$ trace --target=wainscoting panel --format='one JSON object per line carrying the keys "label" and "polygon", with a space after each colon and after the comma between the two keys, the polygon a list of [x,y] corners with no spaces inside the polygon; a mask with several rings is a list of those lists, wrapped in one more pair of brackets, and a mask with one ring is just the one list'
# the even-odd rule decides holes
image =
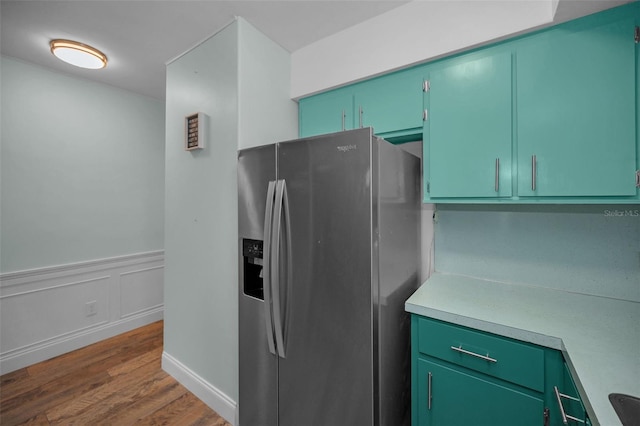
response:
{"label": "wainscoting panel", "polygon": [[132,255],[9,273],[0,275],[0,374],[4,374],[119,334],[163,318],[164,251],[156,251]]}
{"label": "wainscoting panel", "polygon": [[[163,303],[163,290],[164,270],[164,266],[155,266],[155,267],[132,271],[120,274],[120,294],[121,318],[127,318],[158,307],[162,307]],[[160,282],[160,287],[157,286]]]}

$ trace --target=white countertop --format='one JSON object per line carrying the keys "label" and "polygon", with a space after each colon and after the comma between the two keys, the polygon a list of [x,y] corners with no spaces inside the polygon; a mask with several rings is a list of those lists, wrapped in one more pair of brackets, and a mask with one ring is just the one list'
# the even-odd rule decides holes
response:
{"label": "white countertop", "polygon": [[622,425],[608,398],[609,393],[621,393],[640,397],[640,303],[600,297],[525,285],[501,283],[452,274],[434,273],[405,303],[405,311],[544,346],[562,351],[592,423],[604,426]]}

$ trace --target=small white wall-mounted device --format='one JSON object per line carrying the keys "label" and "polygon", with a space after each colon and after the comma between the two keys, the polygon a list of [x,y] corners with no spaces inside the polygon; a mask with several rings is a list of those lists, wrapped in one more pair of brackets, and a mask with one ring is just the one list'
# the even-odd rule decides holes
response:
{"label": "small white wall-mounted device", "polygon": [[185,117],[185,150],[189,151],[197,149],[203,149],[207,133],[206,131],[207,117],[204,113],[195,113]]}

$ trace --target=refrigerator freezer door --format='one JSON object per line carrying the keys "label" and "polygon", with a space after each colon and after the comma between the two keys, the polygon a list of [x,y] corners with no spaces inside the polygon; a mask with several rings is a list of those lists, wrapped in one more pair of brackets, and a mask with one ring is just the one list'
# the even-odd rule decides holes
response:
{"label": "refrigerator freezer door", "polygon": [[278,179],[285,180],[289,201],[292,243],[291,251],[293,266],[285,340],[287,344],[286,357],[279,360],[279,426],[319,425],[373,425],[374,389],[372,298],[372,205],[371,130],[362,130],[277,144]]}
{"label": "refrigerator freezer door", "polygon": [[[266,327],[265,304],[260,295],[264,292],[255,290],[255,284],[250,295],[245,293],[244,279],[259,279],[260,272],[254,273],[253,277],[245,276],[243,252],[240,252],[239,271],[239,398],[239,424],[243,426],[277,426],[277,400],[278,364],[276,354],[270,354]],[[269,182],[276,180],[275,157],[275,145],[240,151],[238,161],[238,194],[239,246],[242,250],[243,240],[264,241],[264,229],[266,197]],[[260,268],[262,259],[252,259],[252,269]]]}

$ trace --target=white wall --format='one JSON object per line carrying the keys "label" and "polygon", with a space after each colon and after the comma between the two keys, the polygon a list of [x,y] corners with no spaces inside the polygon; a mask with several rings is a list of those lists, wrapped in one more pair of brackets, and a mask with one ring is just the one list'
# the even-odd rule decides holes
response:
{"label": "white wall", "polygon": [[450,1],[430,1],[416,0],[298,50],[292,54],[291,97],[297,98],[396,69],[423,62],[445,55],[552,22],[554,10],[553,2],[545,0],[521,1],[488,0]]}
{"label": "white wall", "polygon": [[636,302],[640,302],[640,208],[636,205],[437,205],[435,229],[435,249],[436,270],[502,282],[523,284]]}
{"label": "white wall", "polygon": [[269,39],[244,20],[239,20],[240,31],[239,36],[239,98],[238,149],[253,147],[290,139],[296,138],[298,133],[297,103],[291,100],[289,92],[289,86],[291,70],[290,55],[286,50]]}
{"label": "white wall", "polygon": [[[68,76],[7,57],[0,57],[2,104],[1,130],[0,285],[0,372],[5,373],[60,354],[162,318],[163,292],[164,116],[161,102],[108,86]],[[87,313],[86,303],[95,302],[96,313]]]}
{"label": "white wall", "polygon": [[[236,271],[237,231],[236,170],[238,93],[238,43],[237,26],[235,22],[167,66],[166,117],[165,296],[165,318],[163,367],[225,418],[235,409],[233,401],[237,392],[237,334]],[[200,111],[208,116],[208,136],[204,150],[184,151],[184,117]],[[211,401],[187,381],[189,377],[195,378],[194,382],[205,384],[205,390],[214,395]]]}
{"label": "white wall", "polygon": [[[165,234],[166,270],[165,281],[165,347],[162,367],[229,421],[234,423],[238,388],[238,317],[237,172],[237,150],[242,147],[254,146],[296,136],[297,109],[288,96],[289,55],[240,18],[167,66],[166,139],[166,201]],[[187,152],[183,150],[184,116],[203,111],[209,118],[209,137],[204,150]]]}
{"label": "white wall", "polygon": [[164,157],[164,127],[163,104],[158,101],[108,86],[64,75],[6,57],[1,58],[2,85],[1,208],[2,251],[0,271],[4,273],[163,249]]}

